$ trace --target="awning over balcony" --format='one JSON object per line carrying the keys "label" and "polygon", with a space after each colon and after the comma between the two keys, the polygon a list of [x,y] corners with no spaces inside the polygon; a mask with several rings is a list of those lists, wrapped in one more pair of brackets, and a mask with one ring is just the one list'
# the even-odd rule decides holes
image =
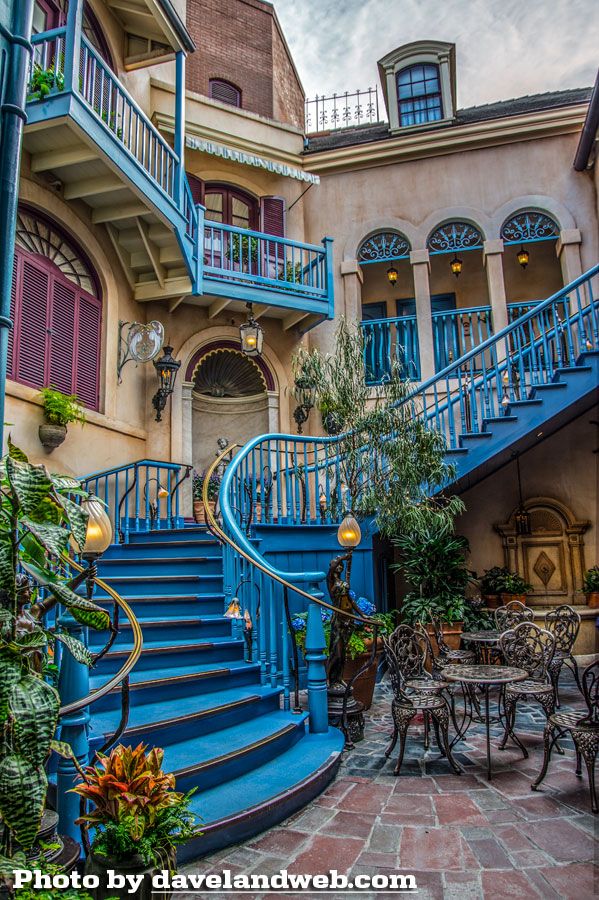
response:
{"label": "awning over balcony", "polygon": [[320,184],[319,176],[288,164],[273,160],[200,138],[193,136],[186,136],[186,147],[192,149],[245,165],[259,168],[287,177],[312,184]]}

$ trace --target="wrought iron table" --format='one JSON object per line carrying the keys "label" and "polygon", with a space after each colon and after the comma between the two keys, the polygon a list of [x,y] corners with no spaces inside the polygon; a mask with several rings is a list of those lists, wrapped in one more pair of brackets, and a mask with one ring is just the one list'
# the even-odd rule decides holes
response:
{"label": "wrought iron table", "polygon": [[[501,690],[498,699],[498,715],[491,718],[489,706],[489,694],[491,686],[498,686],[502,688],[507,684],[524,680],[529,677],[525,669],[501,665],[457,665],[444,667],[443,672],[444,680],[462,683],[464,699],[464,713],[461,725],[451,745],[462,739],[473,721],[483,722],[486,728],[487,774],[489,781],[492,776],[491,766],[490,729],[491,722],[506,722],[502,707],[503,690]],[[479,714],[478,705],[473,697],[472,687],[481,686],[484,692],[484,715]],[[508,721],[507,726],[509,735],[513,737]],[[477,711],[475,716],[473,709]]]}
{"label": "wrought iron table", "polygon": [[495,629],[489,629],[473,632],[464,632],[462,635],[463,642],[473,644],[477,659],[479,664],[491,664],[494,662],[500,662],[499,640],[502,633]]}

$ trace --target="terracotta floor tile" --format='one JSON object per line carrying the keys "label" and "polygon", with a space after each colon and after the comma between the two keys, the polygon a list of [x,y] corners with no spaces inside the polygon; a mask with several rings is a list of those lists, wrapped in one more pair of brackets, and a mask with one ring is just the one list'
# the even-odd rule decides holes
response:
{"label": "terracotta floor tile", "polygon": [[565,866],[542,868],[539,872],[559,896],[567,900],[586,900],[599,895],[599,877],[596,869],[589,865],[576,864]]}
{"label": "terracotta floor tile", "polygon": [[349,871],[356,861],[364,846],[363,840],[344,837],[335,837],[318,834],[311,839],[304,849],[288,867],[290,872],[310,874],[324,874],[333,868],[342,873]]}
{"label": "terracotta floor tile", "polygon": [[482,887],[484,900],[508,900],[512,898],[516,900],[527,900],[532,896],[540,896],[524,873],[512,871],[482,871]]}
{"label": "terracotta floor tile", "polygon": [[415,869],[425,871],[433,870],[440,871],[462,869],[461,837],[455,829],[441,828],[428,829],[410,826],[406,826],[403,832],[400,847],[400,864],[403,870],[408,871]]}
{"label": "terracotta floor tile", "polygon": [[526,834],[538,847],[546,852],[557,862],[578,862],[592,860],[596,852],[596,846],[591,836],[577,828],[564,818],[527,823]]}
{"label": "terracotta floor tile", "polygon": [[434,796],[434,803],[440,825],[461,824],[486,825],[488,821],[470,797],[465,793],[454,792],[449,794],[439,794]]}

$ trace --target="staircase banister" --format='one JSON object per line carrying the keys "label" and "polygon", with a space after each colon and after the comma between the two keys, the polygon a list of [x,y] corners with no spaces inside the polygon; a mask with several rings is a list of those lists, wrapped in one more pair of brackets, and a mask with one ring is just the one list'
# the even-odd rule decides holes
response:
{"label": "staircase banister", "polygon": [[587,282],[599,273],[599,263],[542,302],[537,303],[535,307],[498,332],[493,335],[423,383],[416,388],[412,394],[400,402],[405,402],[418,394],[423,393],[443,379],[449,377],[455,370],[460,368],[470,360],[480,355],[486,350],[500,341],[537,316],[545,309],[550,308],[552,304]]}
{"label": "staircase banister", "polygon": [[187,466],[191,466],[191,464],[170,462],[161,461],[150,459],[141,459],[109,469],[99,471],[80,476],[79,480],[83,482],[102,478],[114,474],[145,465],[155,467],[173,470],[178,470]]}

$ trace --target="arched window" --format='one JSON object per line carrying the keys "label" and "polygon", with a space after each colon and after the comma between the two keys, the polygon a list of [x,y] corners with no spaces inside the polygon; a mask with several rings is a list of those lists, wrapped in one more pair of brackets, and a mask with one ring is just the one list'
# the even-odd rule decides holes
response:
{"label": "arched window", "polygon": [[474,226],[466,222],[457,221],[447,223],[435,229],[430,235],[427,241],[427,247],[431,253],[449,253],[458,251],[473,250],[482,248],[483,242],[483,237],[480,231]]}
{"label": "arched window", "polygon": [[[66,18],[68,10],[68,0],[35,0],[33,19],[33,34],[40,33],[66,24]],[[85,1],[83,10],[82,23],[82,30],[84,35],[111,69],[114,69],[112,57],[105,37],[101,27],[89,3]]]}
{"label": "arched window", "polygon": [[230,82],[222,79],[209,79],[209,94],[210,98],[229,105],[237,107],[241,107],[241,93],[240,89]]}
{"label": "arched window", "polygon": [[358,251],[358,261],[361,263],[369,263],[391,261],[407,257],[411,248],[408,240],[401,234],[397,232],[385,232],[381,231],[376,233],[363,241]]}
{"label": "arched window", "polygon": [[506,244],[519,244],[549,240],[555,240],[559,235],[559,226],[548,214],[536,211],[527,210],[519,212],[505,221],[501,230],[501,237]]}
{"label": "arched window", "polygon": [[400,126],[410,126],[439,120],[443,118],[439,69],[436,64],[416,64],[400,70],[397,74],[397,91]]}
{"label": "arched window", "polygon": [[76,393],[87,408],[98,409],[101,330],[101,299],[97,277],[82,250],[54,223],[27,207],[20,207],[17,222],[15,258],[11,296],[11,315],[14,325],[9,334],[8,361],[8,377],[33,387],[51,386],[65,393]]}
{"label": "arched window", "polygon": [[259,204],[253,197],[240,189],[227,185],[206,183],[204,190],[204,201],[206,208],[205,218],[210,220],[225,224],[247,229],[257,229],[259,219]]}

